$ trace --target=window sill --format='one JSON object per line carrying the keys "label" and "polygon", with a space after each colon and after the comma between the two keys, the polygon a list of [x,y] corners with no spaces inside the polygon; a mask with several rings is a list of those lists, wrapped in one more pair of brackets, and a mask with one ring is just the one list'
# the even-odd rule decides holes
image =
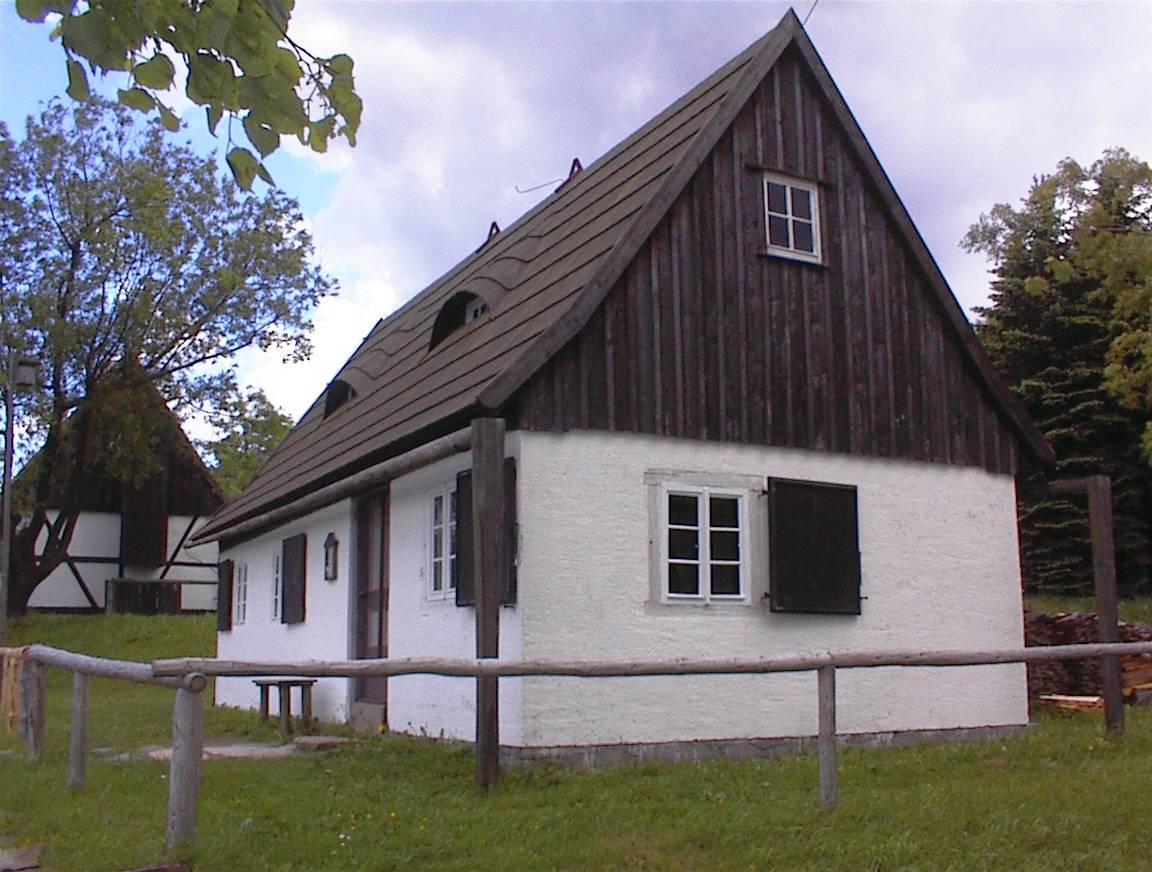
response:
{"label": "window sill", "polygon": [[790,263],[822,270],[829,270],[832,268],[828,264],[822,261],[813,260],[789,255],[785,253],[768,250],[759,250],[756,255],[761,258],[786,261]]}
{"label": "window sill", "polygon": [[646,614],[657,616],[666,616],[692,614],[734,618],[746,618],[754,604],[749,599],[711,601],[691,600],[678,600],[646,601],[644,608]]}

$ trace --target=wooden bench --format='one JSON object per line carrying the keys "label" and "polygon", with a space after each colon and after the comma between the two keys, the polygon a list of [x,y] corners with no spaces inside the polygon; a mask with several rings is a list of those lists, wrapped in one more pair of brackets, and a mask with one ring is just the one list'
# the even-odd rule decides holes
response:
{"label": "wooden bench", "polygon": [[285,737],[292,734],[291,708],[291,687],[300,687],[301,704],[302,732],[308,732],[311,726],[312,716],[312,688],[317,679],[277,679],[255,679],[254,682],[260,690],[260,719],[266,722],[269,718],[269,689],[274,686],[279,690],[280,731]]}

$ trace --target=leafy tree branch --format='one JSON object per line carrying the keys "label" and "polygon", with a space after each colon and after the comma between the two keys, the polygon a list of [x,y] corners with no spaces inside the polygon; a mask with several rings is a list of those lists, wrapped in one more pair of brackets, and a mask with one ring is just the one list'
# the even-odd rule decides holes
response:
{"label": "leafy tree branch", "polygon": [[[237,401],[232,357],[245,347],[280,348],[289,360],[309,355],[310,311],[335,285],[314,265],[312,244],[295,201],[276,190],[246,195],[218,174],[215,163],[178,144],[159,126],[122,107],[95,98],[66,107],[57,101],[27,123],[23,138],[17,140],[0,124],[0,180],[6,195],[0,206],[0,336],[8,348],[42,361],[43,391],[21,399],[21,427],[41,444],[34,462],[21,475],[21,525],[14,540],[13,605],[23,607],[37,583],[51,572],[65,553],[85,492],[97,479],[131,483],[148,476],[157,429],[141,392],[159,390],[170,405],[225,409]],[[48,537],[40,557],[33,546],[40,535]]]}
{"label": "leafy tree branch", "polygon": [[165,96],[176,85],[176,57],[187,72],[182,90],[193,103],[204,107],[208,128],[214,134],[223,116],[240,121],[247,141],[260,157],[247,148],[233,145],[229,123],[227,162],[238,185],[248,191],[257,177],[272,185],[272,178],[261,161],[279,147],[283,136],[292,136],[318,153],[324,153],[333,139],[343,137],[354,146],[363,108],[354,84],[354,61],[346,54],[318,57],[287,35],[294,0],[16,0],[17,13],[28,22],[53,21],[53,38],[58,38],[65,54],[69,96],[82,102],[92,96],[88,74],[124,73],[127,87],[117,90],[120,104],[145,113],[154,111],[166,129],[178,132],[181,124]]}

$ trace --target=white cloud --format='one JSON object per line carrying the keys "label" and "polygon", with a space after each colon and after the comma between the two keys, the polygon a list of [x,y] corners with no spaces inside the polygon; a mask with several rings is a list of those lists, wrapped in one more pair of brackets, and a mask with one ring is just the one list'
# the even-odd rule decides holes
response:
{"label": "white cloud", "polygon": [[285,363],[279,352],[254,349],[244,353],[241,359],[241,376],[244,383],[261,387],[273,403],[298,420],[334,376],[346,359],[375,324],[379,316],[374,300],[390,301],[395,299],[395,293],[387,286],[373,287],[358,285],[350,289],[350,293],[327,300],[316,312],[312,337],[314,349],[310,360],[298,363]]}

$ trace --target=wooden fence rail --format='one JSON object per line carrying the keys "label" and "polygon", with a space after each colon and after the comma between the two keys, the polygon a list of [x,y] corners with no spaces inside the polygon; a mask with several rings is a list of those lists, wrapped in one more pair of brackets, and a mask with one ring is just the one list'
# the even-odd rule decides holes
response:
{"label": "wooden fence rail", "polygon": [[1082,659],[1152,653],[1152,642],[1131,643],[1096,643],[979,651],[943,650],[923,652],[903,650],[864,652],[819,652],[753,659],[573,661],[412,658],[367,659],[363,660],[252,662],[197,658],[158,660],[150,664],[155,677],[175,677],[194,672],[210,676],[262,676],[353,677],[428,674],[463,677],[497,676],[501,677],[530,676],[611,677],[721,674],[752,674],[816,670],[827,665],[836,668],[863,668],[909,666],[939,667]]}
{"label": "wooden fence rail", "polygon": [[[852,668],[915,667],[950,667],[1103,658],[1107,663],[1125,655],[1152,654],[1152,642],[1126,643],[1101,643],[978,651],[946,650],[929,651],[817,652],[747,660],[581,661],[408,658],[344,661],[248,662],[198,658],[183,658],[143,663],[104,659],[34,644],[22,650],[21,723],[30,759],[42,756],[44,728],[44,665],[65,669],[73,673],[68,786],[77,790],[85,780],[89,676],[106,677],[175,688],[166,837],[169,856],[195,840],[203,751],[203,698],[208,676],[262,676],[353,677],[428,674],[463,677],[562,676],[582,678],[725,674],[766,674],[803,671],[817,672],[819,796],[825,808],[835,806],[838,791],[836,753],[836,670]],[[478,770],[493,768],[490,761],[478,761]]]}

